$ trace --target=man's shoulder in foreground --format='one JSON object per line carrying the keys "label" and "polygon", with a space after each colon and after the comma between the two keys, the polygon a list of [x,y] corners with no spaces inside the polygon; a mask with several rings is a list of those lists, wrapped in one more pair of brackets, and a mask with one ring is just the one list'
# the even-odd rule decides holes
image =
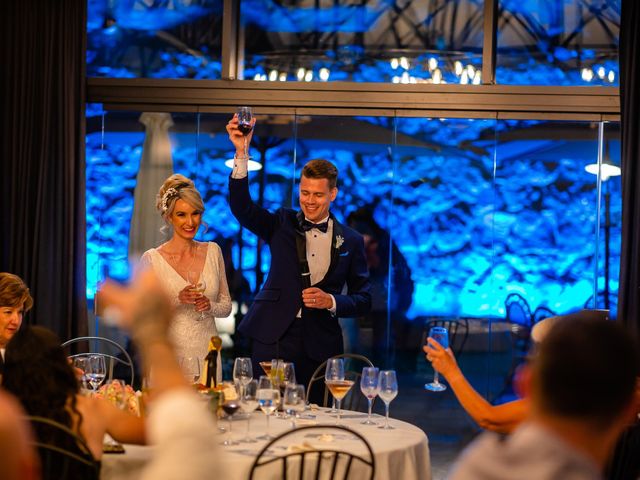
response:
{"label": "man's shoulder in foreground", "polygon": [[459,458],[450,473],[449,480],[506,480],[510,479],[553,480],[559,479],[568,480],[601,480],[602,477],[596,465],[588,458],[540,426],[528,422],[508,436],[488,432],[483,434],[466,449]]}

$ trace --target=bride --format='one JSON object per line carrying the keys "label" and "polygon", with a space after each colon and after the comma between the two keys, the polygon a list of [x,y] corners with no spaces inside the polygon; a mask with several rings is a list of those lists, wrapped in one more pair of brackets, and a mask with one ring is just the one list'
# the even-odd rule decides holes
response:
{"label": "bride", "polygon": [[[227,317],[231,311],[231,300],[225,274],[224,262],[220,247],[215,242],[198,242],[194,240],[201,224],[204,211],[204,205],[200,194],[191,180],[179,174],[174,174],[165,180],[157,195],[156,207],[167,225],[171,230],[171,238],[164,244],[146,251],[142,257],[141,264],[152,267],[161,280],[176,309],[170,332],[178,358],[196,357],[201,365],[207,354],[210,337],[218,334],[214,317]],[[217,382],[221,381],[221,366],[218,360]]]}

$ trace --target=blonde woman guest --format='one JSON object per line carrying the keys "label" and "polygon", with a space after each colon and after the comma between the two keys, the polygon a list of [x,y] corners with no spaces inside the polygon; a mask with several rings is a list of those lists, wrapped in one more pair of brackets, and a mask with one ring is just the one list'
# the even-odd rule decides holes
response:
{"label": "blonde woman guest", "polygon": [[[203,222],[202,218],[205,208],[200,194],[191,180],[180,174],[174,174],[165,180],[157,195],[156,207],[171,232],[171,238],[160,246],[146,251],[142,257],[142,264],[151,267],[160,279],[176,310],[170,329],[170,337],[175,346],[177,357],[196,357],[202,362],[207,354],[209,341],[212,335],[218,335],[214,317],[227,317],[231,311],[231,300],[227,283],[223,257],[220,247],[215,242],[199,242],[194,239]],[[204,292],[198,292],[194,287],[204,281],[205,286]],[[217,380],[221,381],[221,365],[218,361]]]}

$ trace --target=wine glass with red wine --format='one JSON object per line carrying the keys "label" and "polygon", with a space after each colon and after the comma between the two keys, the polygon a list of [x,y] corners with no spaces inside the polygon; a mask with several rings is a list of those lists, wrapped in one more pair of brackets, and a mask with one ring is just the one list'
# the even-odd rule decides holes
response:
{"label": "wine glass with red wine", "polygon": [[242,106],[237,108],[238,128],[244,136],[244,156],[248,158],[247,141],[247,137],[253,128],[253,121],[252,108],[247,106]]}
{"label": "wine glass with red wine", "polygon": [[231,400],[223,403],[222,406],[223,411],[227,414],[227,418],[229,426],[227,439],[221,444],[227,446],[234,445],[238,445],[239,443],[231,438],[232,432],[232,416],[241,408],[240,401]]}

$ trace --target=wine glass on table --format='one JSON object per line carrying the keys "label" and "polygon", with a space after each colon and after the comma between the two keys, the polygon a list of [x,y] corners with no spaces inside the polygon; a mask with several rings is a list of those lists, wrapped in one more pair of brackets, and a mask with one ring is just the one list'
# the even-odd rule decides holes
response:
{"label": "wine glass on table", "polygon": [[296,429],[296,416],[305,409],[305,388],[303,385],[292,383],[288,383],[285,388],[283,402],[283,409],[291,416],[292,422],[292,428]]}
{"label": "wine glass on table", "polygon": [[258,406],[266,416],[266,434],[257,438],[261,440],[269,440],[273,439],[269,432],[269,418],[274,413],[278,406],[280,401],[280,392],[273,384],[270,377],[265,376],[261,376],[258,382],[257,393]]}
{"label": "wine glass on table", "polygon": [[104,355],[91,355],[87,357],[87,370],[84,372],[92,389],[94,395],[106,376],[106,367]]}
{"label": "wine glass on table", "polygon": [[340,425],[341,413],[341,402],[353,385],[354,381],[345,379],[344,360],[341,358],[331,358],[327,360],[327,364],[325,372],[325,383],[332,395],[336,399],[337,409],[337,418],[336,425]]}
{"label": "wine glass on table", "polygon": [[252,412],[255,411],[258,406],[257,392],[258,382],[252,379],[245,385],[243,391],[240,396],[240,407],[243,413],[247,414],[247,428],[245,438],[239,441],[245,443],[256,443],[255,439],[251,438],[249,434],[250,430],[250,421]]}
{"label": "wine glass on table", "polygon": [[266,376],[270,376],[273,360],[269,361],[260,361],[259,364],[264,372]]}
{"label": "wine glass on table", "polygon": [[375,367],[364,367],[362,373],[360,384],[361,393],[368,399],[368,415],[367,419],[360,423],[367,425],[377,425],[377,423],[371,420],[373,399],[378,395],[379,389],[379,369]]}
{"label": "wine glass on table", "polygon": [[181,366],[185,377],[188,383],[193,384],[197,383],[200,378],[200,360],[196,357],[182,357],[180,361]]}
{"label": "wine glass on table", "polygon": [[235,383],[239,385],[239,394],[241,397],[244,388],[253,378],[252,363],[250,358],[246,357],[237,357],[234,362],[233,373],[233,378]]}
{"label": "wine glass on table", "polygon": [[[281,362],[281,369],[282,373],[279,385],[278,385],[282,399],[284,396],[286,387],[290,384],[296,384],[295,368],[293,362]],[[286,419],[288,418],[288,414],[287,410],[283,407],[284,412],[281,418]]]}
{"label": "wine glass on table", "polygon": [[248,154],[247,137],[253,128],[253,121],[252,108],[247,106],[242,106],[237,109],[238,128],[243,135],[244,145],[244,157],[248,159]]}
{"label": "wine glass on table", "polygon": [[238,445],[240,442],[233,440],[232,435],[232,418],[235,413],[242,407],[239,401],[234,399],[235,400],[226,400],[222,405],[222,409],[226,414],[229,427],[228,430],[228,436],[221,444],[225,446]]}
{"label": "wine glass on table", "polygon": [[83,395],[88,393],[88,379],[87,374],[88,368],[88,358],[85,356],[79,356],[77,357],[70,357],[72,360],[72,364],[76,374],[80,382]]}
{"label": "wine glass on table", "polygon": [[396,428],[389,425],[389,403],[398,395],[398,387],[396,373],[394,370],[387,370],[385,371],[381,371],[379,375],[379,396],[383,401],[385,405],[385,425],[378,427],[384,429],[392,429]]}
{"label": "wine glass on table", "polygon": [[[430,329],[429,333],[429,337],[434,339],[436,341],[445,349],[449,348],[448,330],[443,327],[435,326]],[[447,386],[439,382],[439,374],[437,370],[435,370],[433,382],[425,384],[424,388],[428,390],[438,392],[446,390]]]}
{"label": "wine glass on table", "polygon": [[[206,282],[200,273],[193,271],[187,271],[187,280],[192,286],[191,291],[203,295],[206,289]],[[201,321],[205,320],[206,316],[204,311],[200,312],[199,320]]]}

